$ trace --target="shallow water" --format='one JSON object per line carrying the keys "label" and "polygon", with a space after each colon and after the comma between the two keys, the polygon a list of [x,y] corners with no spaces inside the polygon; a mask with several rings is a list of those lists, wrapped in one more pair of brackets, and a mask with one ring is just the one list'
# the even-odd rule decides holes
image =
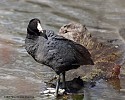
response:
{"label": "shallow water", "polygon": [[[40,91],[44,90],[46,88],[46,84],[44,82],[52,78],[55,73],[49,68],[45,66],[42,66],[34,61],[26,52],[24,48],[24,41],[26,34],[26,30],[29,20],[35,17],[39,18],[42,22],[43,28],[47,29],[51,29],[57,32],[61,26],[70,22],[73,21],[79,22],[86,25],[88,29],[93,35],[101,40],[118,39],[118,41],[114,44],[119,44],[124,43],[124,35],[119,35],[119,29],[125,27],[125,1],[123,0],[70,0],[72,1],[64,0],[35,0],[37,1],[31,0],[1,0],[0,3],[0,96],[2,100],[12,98],[11,95],[16,97],[22,95],[26,96],[30,96],[32,99],[37,100],[41,99],[42,100],[46,99],[51,100],[55,98],[42,95],[40,95]],[[115,82],[107,82],[100,80],[94,88],[86,88],[84,91],[84,96],[75,95],[67,97],[68,100],[84,100],[99,100],[125,100],[125,78],[124,73],[125,68],[123,66],[121,75],[120,80],[115,80]],[[114,85],[118,85],[118,88],[113,88]],[[9,98],[6,96],[10,96]],[[58,98],[61,99],[63,98]]]}

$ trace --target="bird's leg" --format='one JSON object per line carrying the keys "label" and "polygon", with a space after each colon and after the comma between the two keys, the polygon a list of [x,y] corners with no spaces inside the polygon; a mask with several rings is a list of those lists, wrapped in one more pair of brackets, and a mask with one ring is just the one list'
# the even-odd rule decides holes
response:
{"label": "bird's leg", "polygon": [[62,81],[63,79],[62,84],[62,88],[65,89],[66,89],[66,85],[65,78],[65,72],[63,72],[62,75]]}
{"label": "bird's leg", "polygon": [[56,98],[58,95],[59,88],[60,78],[60,73],[57,77],[57,81],[55,94]]}

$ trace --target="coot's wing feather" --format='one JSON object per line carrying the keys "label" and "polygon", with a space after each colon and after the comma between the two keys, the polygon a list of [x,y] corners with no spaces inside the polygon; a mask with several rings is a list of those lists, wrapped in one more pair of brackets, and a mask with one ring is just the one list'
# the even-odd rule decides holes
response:
{"label": "coot's wing feather", "polygon": [[91,55],[87,49],[83,46],[74,42],[73,44],[75,44],[71,46],[75,49],[75,53],[81,64],[86,65],[94,65],[94,63],[92,59],[91,60]]}
{"label": "coot's wing feather", "polygon": [[63,41],[68,42],[68,45],[69,43],[72,48],[71,50],[72,50],[76,59],[78,60],[79,64],[86,64],[84,65],[88,64],[93,65],[94,63],[91,58],[91,55],[87,49],[83,46],[73,41],[69,40],[62,36],[56,35],[55,38],[61,40],[65,40]]}

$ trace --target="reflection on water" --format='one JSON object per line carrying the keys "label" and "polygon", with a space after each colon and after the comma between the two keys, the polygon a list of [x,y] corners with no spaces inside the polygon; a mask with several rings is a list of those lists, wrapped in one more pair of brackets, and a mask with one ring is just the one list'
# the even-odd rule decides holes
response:
{"label": "reflection on water", "polygon": [[[26,28],[28,23],[30,19],[36,17],[41,19],[43,28],[47,29],[51,29],[57,32],[61,26],[70,22],[73,21],[79,22],[86,25],[89,30],[94,36],[105,40],[112,39],[122,39],[122,34],[120,37],[117,31],[121,28],[125,26],[125,0],[84,0],[79,0],[79,2],[76,0],[69,1],[65,0],[36,0],[38,1],[30,0],[1,0],[0,3],[0,96],[3,97],[7,95],[30,95],[36,97],[33,99],[38,99],[42,98],[51,100],[55,97],[47,97],[38,93],[46,88],[44,81],[47,81],[52,78],[55,74],[49,67],[42,66],[34,61],[26,52],[24,48],[24,41],[26,34]],[[122,77],[122,80],[108,80],[108,82],[101,81],[97,82],[97,86],[91,89],[85,89],[85,95],[75,95],[65,96],[58,99],[83,100],[83,98],[87,100],[115,100],[125,100],[125,94],[124,90],[125,88],[124,81],[125,77]],[[117,42],[118,45],[121,41]],[[124,73],[124,67],[123,69],[123,75]]]}
{"label": "reflection on water", "polygon": [[119,90],[123,87],[121,87],[120,79],[118,77],[117,79],[113,79],[107,80],[108,83],[112,86],[113,86],[114,89],[118,91],[121,91]]}

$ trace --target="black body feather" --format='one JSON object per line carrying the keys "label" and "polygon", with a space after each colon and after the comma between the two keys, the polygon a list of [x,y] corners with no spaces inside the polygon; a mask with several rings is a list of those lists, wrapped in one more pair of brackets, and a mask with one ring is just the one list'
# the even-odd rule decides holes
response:
{"label": "black body feather", "polygon": [[50,67],[58,74],[62,73],[71,69],[77,68],[81,65],[92,65],[94,64],[91,58],[91,56],[87,49],[81,45],[74,42],[56,34],[52,31],[48,30],[43,30],[43,33],[40,34],[44,34],[47,38],[46,38],[39,34],[37,37],[37,35],[33,35],[28,32],[27,35],[25,42],[26,46],[26,49],[29,54],[38,62],[46,65]]}

